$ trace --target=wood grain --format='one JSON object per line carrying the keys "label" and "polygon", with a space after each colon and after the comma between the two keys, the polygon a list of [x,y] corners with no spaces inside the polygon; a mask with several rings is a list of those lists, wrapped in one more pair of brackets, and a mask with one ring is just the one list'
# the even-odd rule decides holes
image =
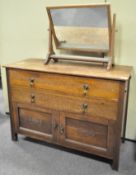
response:
{"label": "wood grain", "polygon": [[35,59],[31,58],[29,59],[23,60],[13,64],[6,65],[3,67],[10,68],[11,68],[23,70],[33,70],[33,71],[53,73],[69,75],[74,75],[86,77],[91,77],[107,79],[122,80],[127,80],[130,78],[132,71],[132,67],[130,66],[122,66],[118,65],[114,66],[111,70],[107,71],[104,67],[97,65],[99,66],[95,66],[89,63],[77,63],[67,62],[51,63],[47,65],[44,65],[44,60],[42,59]]}
{"label": "wood grain", "polygon": [[78,4],[72,5],[74,4],[69,5],[71,4],[67,5],[55,6],[47,6],[46,8],[50,10],[51,9],[55,9],[68,8],[81,8],[94,7],[105,7],[109,8],[110,6],[110,4],[108,3],[104,4],[106,3],[92,3],[90,4],[80,4],[76,5]]}
{"label": "wood grain", "polygon": [[[97,116],[114,120],[116,120],[117,114],[118,105],[117,101],[111,100],[98,99],[96,98],[86,99],[80,98],[70,97],[62,95],[50,93],[46,93],[43,91],[31,91],[27,89],[23,89],[23,94],[22,93],[22,89],[18,88],[12,88],[11,91],[12,97],[12,101],[15,102],[25,103],[29,105],[35,105],[43,107],[50,109],[58,110],[62,111],[78,113],[82,114],[89,114],[93,116]],[[87,104],[88,107],[86,112],[84,113],[83,106],[85,104]],[[35,98],[34,102],[32,102],[32,93],[35,97]],[[22,96],[19,94],[22,94],[23,95],[23,99]]]}
{"label": "wood grain", "polygon": [[23,104],[13,103],[13,109],[16,111],[14,115],[14,119],[16,127],[17,132],[22,133],[23,133],[26,135],[36,135],[36,137],[40,136],[42,140],[44,140],[54,143],[52,142],[57,141],[57,132],[54,128],[55,126],[58,122],[58,113],[54,111],[45,108],[43,109],[42,107],[42,109],[36,106],[34,108],[30,105]]}
{"label": "wood grain", "polygon": [[[112,158],[113,152],[113,147],[112,142],[111,142],[110,146],[108,143],[110,140],[108,139],[113,139],[113,135],[111,135],[112,133],[110,132],[110,137],[108,137],[109,130],[110,130],[110,126],[106,121],[100,120],[95,123],[95,121],[84,120],[80,115],[67,113],[61,113],[61,117],[60,120],[61,124],[64,128],[64,134],[60,134],[60,142],[63,146],[67,147],[71,147],[71,148],[86,152],[90,152],[93,154],[102,156],[110,158]],[[101,135],[100,133],[101,131]]]}
{"label": "wood grain", "polygon": [[65,123],[65,128],[66,138],[64,139],[73,140],[78,142],[82,142],[84,144],[94,145],[94,146],[103,148],[107,149],[107,139],[108,127],[106,126],[101,125],[94,123],[93,123],[87,121],[83,121],[72,119],[67,117]]}
{"label": "wood grain", "polygon": [[[65,95],[83,97],[89,98],[94,97],[102,98],[110,100],[118,100],[120,83],[116,81],[112,80],[107,80],[90,78],[86,78],[78,77],[74,76],[74,77],[66,75],[61,75],[48,73],[44,73],[31,71],[15,70],[12,70],[9,72],[10,82],[10,86],[15,87],[17,87],[26,90],[23,88],[28,88],[38,90],[46,90],[46,92],[52,92],[61,94]],[[85,95],[84,93],[85,89],[84,88],[85,85],[88,86],[88,90],[87,90]],[[33,80],[33,84],[31,84],[31,80]]]}

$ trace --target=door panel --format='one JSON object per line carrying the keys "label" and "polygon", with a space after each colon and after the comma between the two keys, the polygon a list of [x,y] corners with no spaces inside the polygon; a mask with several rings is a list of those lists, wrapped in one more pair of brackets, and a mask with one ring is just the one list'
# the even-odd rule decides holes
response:
{"label": "door panel", "polygon": [[[94,119],[90,117],[87,117],[91,120],[88,120],[79,115],[77,115],[69,113],[61,113],[60,120],[60,142],[65,146],[78,149],[82,151],[93,153],[100,155],[104,154],[108,156],[106,157],[110,157],[112,156],[113,146],[112,142],[109,142],[112,140],[108,140],[112,138],[113,129],[111,126],[110,122],[106,121],[102,121],[102,119]],[[62,129],[63,127],[63,131]]]}
{"label": "door panel", "polygon": [[18,104],[14,104],[14,108],[16,115],[15,120],[17,124],[17,126],[16,127],[18,132],[32,137],[37,138],[41,140],[45,140],[50,142],[54,142],[57,141],[58,133],[56,129],[57,124],[58,126],[59,120],[59,113],[52,110],[42,109],[35,106],[31,107],[33,106]]}
{"label": "door panel", "polygon": [[76,119],[66,118],[65,123],[66,127],[65,125],[66,132],[65,133],[66,139],[71,140],[73,140],[77,142],[83,142],[81,143],[92,145],[103,148],[107,148],[107,140],[108,126],[101,125],[91,122],[78,120]]}
{"label": "door panel", "polygon": [[41,112],[33,110],[20,108],[19,111],[19,126],[25,128],[36,131],[48,134],[49,135],[53,134],[52,133],[52,117],[50,113]]}

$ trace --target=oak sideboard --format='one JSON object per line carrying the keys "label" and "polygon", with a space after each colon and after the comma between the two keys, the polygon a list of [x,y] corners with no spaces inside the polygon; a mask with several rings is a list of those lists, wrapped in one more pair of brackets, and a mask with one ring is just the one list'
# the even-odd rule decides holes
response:
{"label": "oak sideboard", "polygon": [[115,66],[108,72],[103,66],[87,64],[61,62],[44,65],[42,59],[28,59],[21,61],[14,64],[6,65],[6,66],[10,112],[12,140],[16,141],[19,133],[29,137],[70,148],[89,153],[112,160],[112,167],[117,171],[119,163],[119,154],[121,139],[125,134],[125,130],[127,114],[128,94],[132,68],[128,66]]}

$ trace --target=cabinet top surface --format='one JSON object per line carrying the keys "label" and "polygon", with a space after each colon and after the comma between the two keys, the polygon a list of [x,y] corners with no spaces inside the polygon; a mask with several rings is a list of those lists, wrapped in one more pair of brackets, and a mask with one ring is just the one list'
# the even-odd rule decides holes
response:
{"label": "cabinet top surface", "polygon": [[95,65],[95,66],[89,63],[81,63],[77,62],[71,63],[63,61],[63,62],[54,63],[52,62],[47,65],[44,65],[44,60],[42,59],[27,59],[16,63],[7,65],[4,67],[9,68],[13,68],[18,69],[35,71],[52,73],[65,74],[70,75],[74,75],[88,77],[103,78],[108,79],[123,80],[127,80],[131,77],[132,67],[130,66],[124,66],[118,65],[114,66],[111,70],[107,71],[105,67],[101,65]]}

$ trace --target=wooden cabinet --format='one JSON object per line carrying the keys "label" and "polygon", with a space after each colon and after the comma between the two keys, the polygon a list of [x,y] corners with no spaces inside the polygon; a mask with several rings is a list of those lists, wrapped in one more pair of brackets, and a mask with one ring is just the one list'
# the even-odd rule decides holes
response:
{"label": "wooden cabinet", "polygon": [[116,66],[110,72],[101,67],[93,67],[90,65],[81,65],[61,63],[45,65],[44,66],[41,59],[29,59],[15,64],[6,66],[9,98],[9,103],[11,115],[11,123],[12,139],[17,141],[17,134],[22,134],[30,137],[71,148],[104,157],[113,160],[113,169],[118,169],[119,151],[121,134],[121,130],[125,130],[126,117],[129,82],[131,73],[131,67],[123,66]]}

